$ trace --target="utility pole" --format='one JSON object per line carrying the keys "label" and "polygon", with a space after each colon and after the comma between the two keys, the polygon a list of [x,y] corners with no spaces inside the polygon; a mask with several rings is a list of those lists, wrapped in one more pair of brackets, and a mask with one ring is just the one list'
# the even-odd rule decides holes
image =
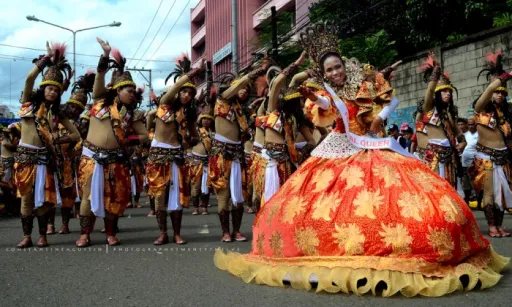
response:
{"label": "utility pole", "polygon": [[[152,69],[137,68],[133,67],[135,68],[126,68],[127,71],[135,71],[139,72],[142,77],[148,82],[149,89],[148,94],[148,101],[150,100],[149,95],[152,89]],[[149,79],[147,78],[146,77],[142,72],[149,72]]]}
{"label": "utility pole", "polygon": [[272,5],[271,10],[271,18],[272,38],[272,57],[274,61],[278,62],[278,50],[277,29],[277,14],[276,7]]}
{"label": "utility pole", "polygon": [[239,70],[238,43],[238,29],[237,10],[237,0],[232,0],[232,39],[231,43],[232,55],[232,61],[233,71],[237,76],[238,74]]}

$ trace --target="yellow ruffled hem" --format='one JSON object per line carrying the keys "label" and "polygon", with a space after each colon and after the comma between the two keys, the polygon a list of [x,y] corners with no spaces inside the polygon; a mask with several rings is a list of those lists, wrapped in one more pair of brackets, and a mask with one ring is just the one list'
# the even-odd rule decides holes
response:
{"label": "yellow ruffled hem", "polygon": [[[463,290],[471,291],[480,283],[480,290],[495,286],[502,277],[499,273],[509,266],[510,258],[501,256],[494,252],[491,246],[490,255],[490,260],[486,268],[479,269],[468,263],[462,263],[455,268],[454,272],[442,277],[427,277],[419,273],[406,273],[388,270],[360,269],[355,269],[344,267],[337,267],[331,268],[321,267],[289,266],[280,264],[274,265],[249,261],[243,254],[231,252],[225,253],[219,249],[215,251],[214,262],[218,269],[227,271],[240,278],[247,283],[254,282],[276,287],[284,287],[283,280],[286,276],[293,288],[298,289],[311,290],[310,276],[315,275],[318,281],[316,292],[324,291],[330,293],[342,292],[347,294],[351,292],[357,295],[364,295],[371,291],[373,295],[381,295],[385,297],[393,296],[399,292],[403,295],[409,297],[418,295],[436,297]],[[378,288],[383,290],[379,293]]]}

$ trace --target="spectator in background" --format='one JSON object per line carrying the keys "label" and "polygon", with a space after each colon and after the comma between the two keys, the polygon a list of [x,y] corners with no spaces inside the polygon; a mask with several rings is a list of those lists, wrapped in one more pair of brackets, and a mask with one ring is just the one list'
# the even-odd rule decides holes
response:
{"label": "spectator in background", "polygon": [[399,142],[402,147],[405,148],[406,148],[407,143],[405,138],[399,135],[399,128],[396,124],[392,124],[388,126],[388,135],[392,137]]}
{"label": "spectator in background", "polygon": [[406,140],[406,145],[404,148],[410,151],[412,143],[412,138],[414,133],[412,128],[411,127],[407,125],[407,126],[402,125],[401,130],[402,136],[403,136],[402,138]]}
{"label": "spectator in background", "polygon": [[457,124],[460,131],[465,134],[468,130],[468,120],[464,118],[458,118],[457,120]]}
{"label": "spectator in background", "polygon": [[468,129],[464,134],[467,144],[461,156],[461,161],[463,173],[462,187],[464,191],[464,197],[465,201],[469,204],[470,199],[473,188],[472,186],[471,179],[468,173],[468,168],[472,163],[476,154],[476,146],[478,139],[478,134],[475,121],[473,116],[468,118],[467,123],[465,123]]}

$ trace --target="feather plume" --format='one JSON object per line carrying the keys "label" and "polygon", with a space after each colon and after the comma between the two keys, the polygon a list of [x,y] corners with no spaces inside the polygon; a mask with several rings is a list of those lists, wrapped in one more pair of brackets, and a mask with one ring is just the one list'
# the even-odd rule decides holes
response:
{"label": "feather plume", "polygon": [[64,43],[60,43],[52,42],[50,47],[52,50],[54,54],[52,61],[55,64],[57,64],[64,60],[65,56],[65,52],[67,47]]}

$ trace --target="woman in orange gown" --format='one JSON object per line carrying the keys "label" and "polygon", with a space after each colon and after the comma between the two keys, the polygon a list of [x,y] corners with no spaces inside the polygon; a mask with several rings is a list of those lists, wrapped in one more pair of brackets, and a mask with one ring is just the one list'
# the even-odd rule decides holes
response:
{"label": "woman in orange gown", "polygon": [[[391,296],[399,292],[406,296],[441,296],[458,290],[493,287],[501,277],[500,273],[510,260],[495,253],[487,240],[482,236],[472,213],[451,185],[419,161],[398,149],[367,149],[354,145],[348,138],[356,139],[366,135],[382,135],[382,122],[398,102],[392,95],[392,89],[380,73],[368,78],[371,72],[366,70],[354,59],[342,59],[338,52],[336,36],[330,33],[329,27],[318,25],[301,35],[301,44],[329,82],[348,110],[348,132],[338,110],[340,101],[331,95],[313,94],[304,87],[299,88],[316,106],[319,117],[336,119],[336,127],[292,176],[266,204],[255,220],[251,253],[245,254],[216,250],[214,261],[218,269],[225,270],[247,282],[283,287],[286,281],[294,288],[310,290],[315,283],[317,291],[354,293],[359,295],[370,292],[376,295]],[[389,138],[376,138],[374,144],[392,143]]]}

